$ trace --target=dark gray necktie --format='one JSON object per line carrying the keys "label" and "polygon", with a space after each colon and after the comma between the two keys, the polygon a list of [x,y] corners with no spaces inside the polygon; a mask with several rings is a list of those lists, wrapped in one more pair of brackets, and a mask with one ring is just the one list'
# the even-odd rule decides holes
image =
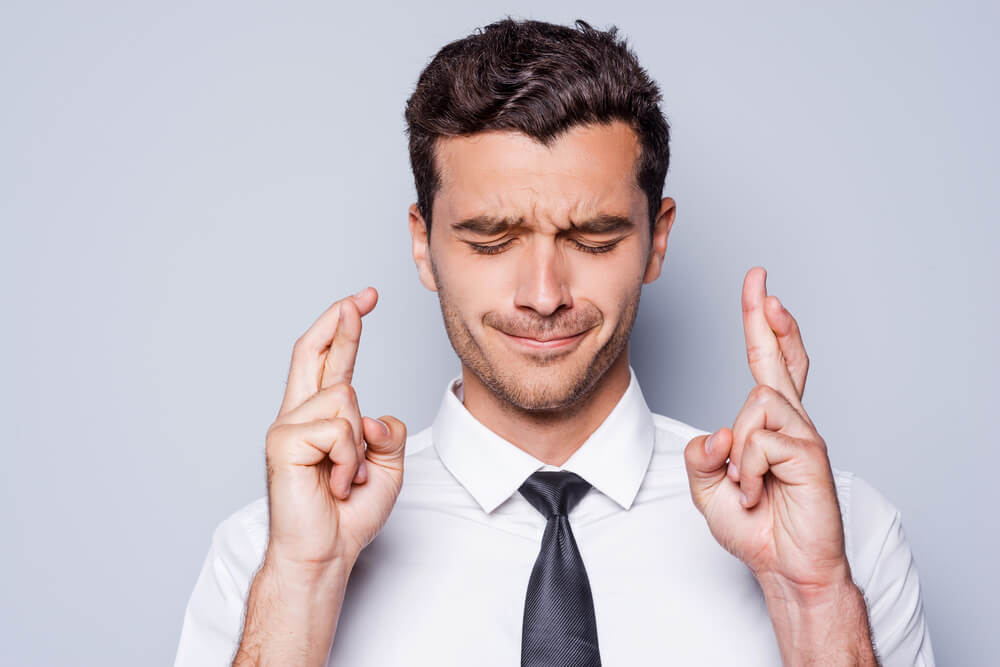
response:
{"label": "dark gray necktie", "polygon": [[523,621],[521,667],[597,667],[601,666],[593,599],[586,571],[568,520],[568,514],[591,487],[589,483],[578,475],[568,471],[536,471],[524,482],[518,491],[547,519],[540,550],[529,579]]}

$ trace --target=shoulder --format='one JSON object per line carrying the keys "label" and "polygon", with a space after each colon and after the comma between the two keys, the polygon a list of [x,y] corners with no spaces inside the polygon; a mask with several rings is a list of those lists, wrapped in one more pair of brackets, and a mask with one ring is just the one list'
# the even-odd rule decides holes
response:
{"label": "shoulder", "polygon": [[236,649],[243,620],[243,612],[251,583],[262,563],[267,540],[267,498],[261,497],[241,507],[217,524],[212,534],[209,550],[187,604],[174,665],[229,664]]}
{"label": "shoulder", "polygon": [[833,472],[845,533],[845,545],[855,582],[864,590],[869,588],[878,565],[888,556],[891,551],[907,544],[902,529],[901,514],[896,506],[870,482],[852,472],[834,468]]}
{"label": "shoulder", "polygon": [[215,529],[212,538],[212,549],[216,558],[227,564],[227,569],[231,569],[235,578],[242,579],[250,579],[259,567],[266,549],[268,537],[269,514],[267,496],[262,496],[241,507],[220,522]]}
{"label": "shoulder", "polygon": [[834,469],[834,473],[844,524],[845,542],[852,578],[865,597],[874,642],[884,664],[898,664],[931,666],[935,664],[930,636],[925,618],[920,581],[916,561],[904,530],[901,512],[889,499],[872,484],[851,472]]}

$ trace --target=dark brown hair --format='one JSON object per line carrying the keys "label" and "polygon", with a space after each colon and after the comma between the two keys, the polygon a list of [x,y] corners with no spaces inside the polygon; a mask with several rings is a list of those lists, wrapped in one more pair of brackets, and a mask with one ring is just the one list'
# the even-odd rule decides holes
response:
{"label": "dark brown hair", "polygon": [[601,32],[582,20],[575,21],[576,28],[533,20],[516,21],[508,16],[444,46],[424,69],[405,109],[410,159],[416,186],[418,208],[430,231],[432,204],[441,182],[435,163],[435,144],[439,137],[468,135],[487,130],[517,130],[548,146],[572,126],[623,120],[636,132],[641,149],[636,171],[636,183],[647,195],[650,227],[656,219],[669,162],[669,123],[659,108],[661,93],[622,38],[618,38],[616,26]]}

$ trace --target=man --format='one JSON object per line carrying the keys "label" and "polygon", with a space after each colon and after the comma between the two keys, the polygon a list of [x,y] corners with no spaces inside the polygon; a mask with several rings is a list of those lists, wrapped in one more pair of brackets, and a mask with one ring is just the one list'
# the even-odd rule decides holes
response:
{"label": "man", "polygon": [[185,615],[177,665],[455,665],[838,664],[933,665],[915,566],[895,508],[870,485],[830,466],[825,443],[801,403],[809,363],[795,319],[766,288],[763,267],[748,270],[742,292],[743,321],[754,387],[732,425],[709,433],[648,410],[629,360],[627,347],[643,286],[659,277],[676,208],[673,199],[660,197],[669,159],[668,126],[659,109],[660,93],[623,42],[580,21],[575,28],[507,19],[443,48],[422,74],[406,112],[418,201],[408,211],[413,256],[421,283],[438,294],[448,336],[461,362],[461,375],[449,383],[433,425],[411,437],[399,419],[362,417],[351,383],[363,319],[379,298],[371,287],[334,303],[295,343],[284,401],[266,439],[268,494],[220,523]]}

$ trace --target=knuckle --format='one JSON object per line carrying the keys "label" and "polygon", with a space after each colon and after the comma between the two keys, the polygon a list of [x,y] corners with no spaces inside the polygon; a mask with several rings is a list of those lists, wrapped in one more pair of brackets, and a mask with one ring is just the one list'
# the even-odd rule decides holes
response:
{"label": "knuckle", "polygon": [[751,402],[758,403],[765,402],[770,398],[773,391],[769,386],[762,384],[758,384],[751,389],[749,399],[750,397]]}
{"label": "knuckle", "polygon": [[315,352],[314,346],[310,338],[305,334],[298,337],[293,345],[293,358],[297,359]]}
{"label": "knuckle", "polygon": [[348,382],[339,382],[328,387],[325,391],[333,398],[342,404],[348,404],[353,402],[356,398],[356,393],[352,385]]}
{"label": "knuckle", "polygon": [[337,301],[337,306],[339,309],[341,314],[343,314],[345,310],[351,309],[358,310],[357,306],[353,299],[351,295],[348,295],[343,297]]}
{"label": "knuckle", "polygon": [[353,439],[353,427],[350,421],[343,417],[335,417],[327,420],[330,424],[338,440],[343,439]]}
{"label": "knuckle", "polygon": [[773,352],[770,347],[762,345],[749,345],[747,348],[747,356],[749,364],[756,366],[756,365],[772,358]]}
{"label": "knuckle", "polygon": [[342,370],[341,371],[344,383],[348,383],[352,382],[353,378],[354,368],[347,368]]}
{"label": "knuckle", "polygon": [[281,463],[287,456],[289,449],[289,445],[287,439],[283,437],[274,437],[265,442],[265,461],[270,465],[276,463]]}
{"label": "knuckle", "polygon": [[348,433],[342,437],[337,439],[330,451],[329,455],[331,459],[336,459],[337,462],[343,464],[358,463],[358,452],[353,442],[353,437]]}
{"label": "knuckle", "polygon": [[265,438],[266,447],[271,448],[275,446],[277,442],[281,440],[285,431],[287,430],[284,424],[276,422],[268,427]]}

